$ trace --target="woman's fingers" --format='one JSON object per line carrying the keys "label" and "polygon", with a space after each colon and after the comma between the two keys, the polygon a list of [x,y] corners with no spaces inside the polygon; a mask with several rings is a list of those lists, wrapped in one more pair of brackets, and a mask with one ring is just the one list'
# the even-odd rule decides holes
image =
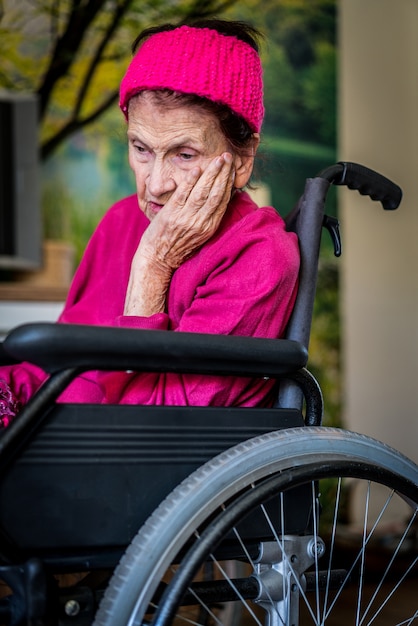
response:
{"label": "woman's fingers", "polygon": [[232,155],[225,153],[213,159],[202,173],[196,168],[190,172],[184,184],[178,187],[164,207],[153,220],[144,235],[140,247],[150,244],[154,251],[155,261],[172,269],[179,267],[193,252],[205,243],[217,230],[229,203],[232,191],[234,176]]}
{"label": "woman's fingers", "polygon": [[213,160],[201,175],[191,191],[185,207],[192,212],[200,212],[203,219],[219,211],[223,213],[226,207],[224,203],[225,193],[231,189],[232,159],[232,155],[228,153],[224,153]]}
{"label": "woman's fingers", "polygon": [[199,167],[195,167],[189,172],[186,180],[183,184],[178,186],[174,193],[167,204],[168,208],[167,210],[172,211],[177,209],[180,210],[185,206],[187,202],[191,192],[195,186],[201,175],[201,171]]}
{"label": "woman's fingers", "polygon": [[188,176],[184,182],[175,191],[166,206],[166,213],[170,212],[174,219],[179,218],[173,213],[177,210],[181,211],[186,218],[186,213],[191,217],[203,209],[209,214],[219,208],[224,196],[228,184],[231,173],[232,165],[232,156],[228,153],[224,153],[211,161],[202,173],[199,168],[195,168],[189,172]]}

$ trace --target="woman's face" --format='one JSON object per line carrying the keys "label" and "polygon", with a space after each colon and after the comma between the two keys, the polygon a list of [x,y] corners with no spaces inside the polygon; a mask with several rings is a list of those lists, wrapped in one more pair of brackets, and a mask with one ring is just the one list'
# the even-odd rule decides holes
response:
{"label": "woman's face", "polygon": [[[135,175],[138,201],[141,209],[151,221],[169,199],[179,184],[184,181],[189,171],[198,166],[202,173],[213,158],[225,152],[232,152],[215,116],[195,106],[170,105],[165,107],[164,102],[157,101],[153,92],[144,92],[130,100],[128,123],[129,163]],[[242,159],[233,154],[234,164],[239,170]],[[238,188],[237,179],[235,183]]]}

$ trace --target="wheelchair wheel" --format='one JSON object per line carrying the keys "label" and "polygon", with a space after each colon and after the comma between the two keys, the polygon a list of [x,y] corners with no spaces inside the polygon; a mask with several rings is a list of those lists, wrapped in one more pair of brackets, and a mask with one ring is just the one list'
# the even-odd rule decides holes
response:
{"label": "wheelchair wheel", "polygon": [[[242,623],[298,625],[302,624],[418,624],[418,601],[415,594],[407,592],[416,582],[418,571],[418,467],[398,452],[371,438],[341,430],[320,427],[283,430],[250,440],[223,453],[195,472],[168,496],[140,530],[116,570],[96,616],[96,626],[154,623],[160,625],[174,623],[229,624],[230,616],[242,615]],[[230,603],[242,605],[242,613],[224,610]],[[210,562],[210,581],[201,571]],[[235,576],[234,562],[239,564],[239,577]]]}

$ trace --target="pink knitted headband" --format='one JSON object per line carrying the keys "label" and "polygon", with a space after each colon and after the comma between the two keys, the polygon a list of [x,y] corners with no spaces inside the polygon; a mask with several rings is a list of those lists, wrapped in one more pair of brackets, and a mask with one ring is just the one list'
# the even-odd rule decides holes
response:
{"label": "pink knitted headband", "polygon": [[232,36],[225,36],[212,29],[182,26],[173,30],[154,34],[142,44],[129,66],[120,86],[120,107],[127,118],[128,112],[128,103],[131,97],[143,90],[168,89],[179,92],[197,95],[228,106],[234,112],[244,118],[255,133],[260,131],[264,114],[263,97],[262,68],[258,53],[248,44]]}

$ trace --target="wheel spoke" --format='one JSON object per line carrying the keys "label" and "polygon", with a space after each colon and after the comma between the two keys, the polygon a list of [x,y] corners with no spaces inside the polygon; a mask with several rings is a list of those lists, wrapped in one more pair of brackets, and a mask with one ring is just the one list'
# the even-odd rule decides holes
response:
{"label": "wheel spoke", "polygon": [[[370,600],[368,605],[365,610],[360,625],[363,623],[373,603],[382,587],[395,560],[417,516],[417,509],[412,516],[402,535],[396,548],[378,585],[375,590],[373,595]],[[407,575],[413,568],[417,561],[416,558],[407,571],[398,582],[398,583],[384,604],[386,603],[403,581]],[[377,615],[382,610],[384,605],[382,605],[380,609],[367,624],[370,625]]]}
{"label": "wheel spoke", "polygon": [[[274,539],[280,548],[282,558],[285,562],[286,566],[289,570],[298,588],[299,593],[305,602],[305,605],[308,609],[314,622],[320,623],[316,621],[315,615],[300,582],[299,578],[286,551],[284,543],[284,535],[279,536],[276,529],[269,516],[263,504],[260,507],[273,535]],[[281,528],[285,527],[284,513],[285,507],[284,508],[283,492],[280,495],[280,506]],[[285,595],[285,589],[283,586],[282,594]]]}
{"label": "wheel spoke", "polygon": [[[267,610],[269,626],[288,626],[301,623],[327,626],[328,620],[339,624],[340,608],[352,625],[371,626],[396,610],[399,625],[409,625],[418,619],[416,607],[406,608],[397,599],[417,570],[416,551],[409,560],[404,547],[417,520],[418,467],[383,444],[364,436],[335,429],[302,427],[261,436],[229,450],[198,470],[171,494],[140,531],[119,566],[96,618],[95,626],[113,626],[140,625],[153,618],[154,626],[168,626],[177,613],[186,624],[232,626],[229,604],[244,607],[246,624],[262,625],[261,610]],[[349,516],[345,479],[354,479],[367,487],[360,533]],[[408,525],[399,534],[399,543],[388,554],[380,530],[387,532],[387,520],[407,517],[394,494],[400,495],[402,507],[409,507]],[[248,569],[259,576],[259,592],[255,578],[236,577],[228,562],[230,558],[246,561]],[[208,560],[213,564],[209,580],[192,579]],[[320,534],[329,546],[326,557],[319,559]],[[323,513],[319,531],[317,511],[319,502]],[[161,597],[157,592],[162,582],[167,587]],[[184,614],[180,610],[183,596],[188,609]],[[256,558],[258,542],[265,546]],[[398,570],[405,558],[411,564]],[[352,596],[351,582],[359,586]],[[167,576],[174,564],[176,573]],[[159,604],[153,617],[153,604]],[[330,527],[323,526],[329,517]],[[377,573],[380,577],[370,586]],[[375,497],[375,483],[379,490]]]}
{"label": "wheel spoke", "polygon": [[[331,611],[335,605],[341,593],[348,583],[360,559],[363,557],[365,550],[380,522],[389,505],[393,498],[394,490],[391,490],[391,492],[387,498],[384,505],[380,511],[378,516],[373,526],[368,535],[364,538],[363,543],[356,557],[353,561],[349,570],[348,571],[339,591],[336,595],[333,602],[330,606],[327,615],[325,616],[325,620],[329,616]],[[368,489],[369,487],[369,481],[368,483]]]}
{"label": "wheel spoke", "polygon": [[326,586],[323,609],[323,617],[322,624],[325,620],[325,616],[327,612],[328,598],[330,590],[331,568],[333,560],[334,551],[336,536],[338,514],[339,514],[342,481],[340,477],[338,479],[336,493],[333,516],[332,529],[330,547],[329,564],[327,574],[327,579]]}

